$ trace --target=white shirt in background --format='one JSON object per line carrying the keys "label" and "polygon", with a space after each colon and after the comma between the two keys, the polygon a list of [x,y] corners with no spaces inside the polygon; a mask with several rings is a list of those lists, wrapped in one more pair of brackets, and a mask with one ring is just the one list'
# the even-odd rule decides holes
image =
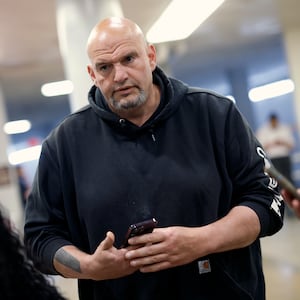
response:
{"label": "white shirt in background", "polygon": [[284,124],[278,124],[274,129],[270,124],[266,124],[266,125],[259,129],[256,135],[258,139],[264,148],[270,159],[289,156],[291,151],[295,144],[293,133],[290,127]]}

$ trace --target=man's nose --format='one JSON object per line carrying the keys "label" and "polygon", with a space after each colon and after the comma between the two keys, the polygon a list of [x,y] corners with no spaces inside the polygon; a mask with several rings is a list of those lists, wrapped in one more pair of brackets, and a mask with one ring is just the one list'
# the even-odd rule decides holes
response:
{"label": "man's nose", "polygon": [[116,66],[115,64],[114,70],[115,68],[114,73],[114,81],[117,82],[121,82],[125,81],[128,77],[128,76],[127,72],[126,67],[121,64],[117,64]]}

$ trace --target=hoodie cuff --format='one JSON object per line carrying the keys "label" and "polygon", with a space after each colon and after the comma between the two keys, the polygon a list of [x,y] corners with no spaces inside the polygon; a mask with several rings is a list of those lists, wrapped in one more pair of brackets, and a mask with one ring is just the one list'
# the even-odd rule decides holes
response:
{"label": "hoodie cuff", "polygon": [[57,272],[55,268],[53,263],[55,254],[56,253],[58,249],[62,248],[64,246],[71,245],[73,244],[68,241],[63,239],[56,239],[48,242],[43,248],[43,250],[41,258],[41,262],[36,262],[36,267],[44,273],[52,275],[62,275],[58,272]]}
{"label": "hoodie cuff", "polygon": [[[280,229],[283,225],[283,215],[280,216],[274,212],[269,208],[261,205],[255,202],[249,202],[244,202],[240,205],[246,206],[254,210],[257,215],[259,219],[261,228],[260,231],[259,238],[266,236],[269,236],[279,231]],[[283,214],[283,211],[280,212]]]}

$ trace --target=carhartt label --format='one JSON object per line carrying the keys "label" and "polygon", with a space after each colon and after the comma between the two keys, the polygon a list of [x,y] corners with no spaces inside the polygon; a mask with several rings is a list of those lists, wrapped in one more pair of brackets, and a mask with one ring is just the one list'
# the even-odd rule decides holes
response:
{"label": "carhartt label", "polygon": [[199,274],[203,274],[211,272],[211,269],[210,262],[207,258],[207,260],[198,261],[198,264]]}

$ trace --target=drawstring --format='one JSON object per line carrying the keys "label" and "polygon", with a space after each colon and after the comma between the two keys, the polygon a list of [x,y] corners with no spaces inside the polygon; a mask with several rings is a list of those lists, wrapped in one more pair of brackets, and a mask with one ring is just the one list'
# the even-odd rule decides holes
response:
{"label": "drawstring", "polygon": [[151,128],[149,129],[153,142],[156,142],[156,137],[155,137],[153,128]]}
{"label": "drawstring", "polygon": [[119,123],[121,127],[124,127],[126,122],[125,119],[121,119],[123,118],[119,119]]}
{"label": "drawstring", "polygon": [[[150,129],[149,127],[149,131],[151,135],[151,137],[154,143],[155,141],[156,143],[156,138],[154,132],[153,125]],[[119,119],[119,123],[122,129],[123,128],[126,126],[126,120],[121,118]]]}

